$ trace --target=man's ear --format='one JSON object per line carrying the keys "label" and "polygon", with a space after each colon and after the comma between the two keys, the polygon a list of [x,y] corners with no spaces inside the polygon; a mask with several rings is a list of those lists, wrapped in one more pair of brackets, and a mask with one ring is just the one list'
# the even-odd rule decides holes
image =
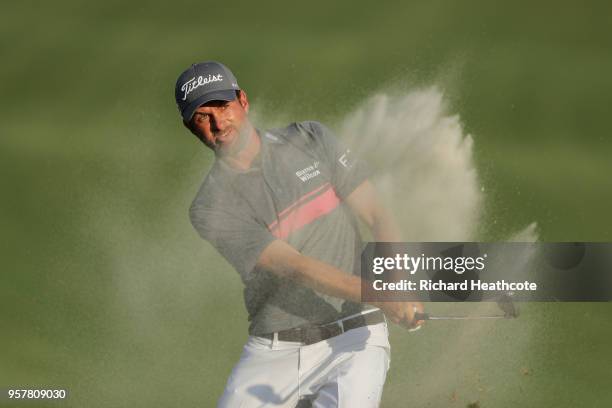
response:
{"label": "man's ear", "polygon": [[248,113],[249,109],[249,103],[247,95],[245,91],[241,90],[238,92],[240,92],[238,96],[238,101],[245,111],[246,112]]}

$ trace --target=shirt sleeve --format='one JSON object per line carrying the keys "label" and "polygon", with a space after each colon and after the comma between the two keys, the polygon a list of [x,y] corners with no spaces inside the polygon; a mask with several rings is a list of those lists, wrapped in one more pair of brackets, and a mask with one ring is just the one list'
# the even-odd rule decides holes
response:
{"label": "shirt sleeve", "polygon": [[325,126],[318,122],[303,122],[302,124],[315,140],[322,155],[326,158],[332,174],[331,179],[336,191],[340,198],[344,199],[351,193],[370,176],[370,170],[365,162],[352,154],[351,150],[341,141]]}
{"label": "shirt sleeve", "polygon": [[249,216],[246,211],[242,211],[231,204],[225,203],[225,206],[202,203],[197,197],[190,209],[190,221],[202,238],[208,241],[235,269],[240,275],[244,282],[248,281],[263,250],[276,239],[267,228]]}

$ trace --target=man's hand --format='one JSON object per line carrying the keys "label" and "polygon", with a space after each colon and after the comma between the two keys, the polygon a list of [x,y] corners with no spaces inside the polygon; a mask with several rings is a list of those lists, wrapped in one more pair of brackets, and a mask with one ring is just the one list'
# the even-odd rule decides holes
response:
{"label": "man's hand", "polygon": [[415,313],[423,313],[424,309],[423,304],[419,302],[404,302],[387,301],[383,302],[377,302],[375,305],[383,311],[388,319],[397,324],[409,329],[415,329],[421,326],[425,322],[422,320],[414,320]]}

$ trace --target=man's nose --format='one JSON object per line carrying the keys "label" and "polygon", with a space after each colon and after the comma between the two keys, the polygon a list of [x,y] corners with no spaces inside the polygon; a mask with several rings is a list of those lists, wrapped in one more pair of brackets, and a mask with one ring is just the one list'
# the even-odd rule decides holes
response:
{"label": "man's nose", "polygon": [[223,130],[223,120],[221,112],[212,112],[210,116],[211,121],[210,122],[211,128],[215,129],[216,130]]}

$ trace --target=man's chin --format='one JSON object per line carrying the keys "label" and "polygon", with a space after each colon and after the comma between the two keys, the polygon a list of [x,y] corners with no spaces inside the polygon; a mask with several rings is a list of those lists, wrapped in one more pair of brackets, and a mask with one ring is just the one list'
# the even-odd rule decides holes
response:
{"label": "man's chin", "polygon": [[223,141],[225,142],[217,142],[215,145],[215,153],[220,156],[226,156],[234,152],[236,143],[236,138],[232,138],[234,139]]}
{"label": "man's chin", "polygon": [[225,156],[237,153],[243,149],[246,145],[248,140],[248,134],[238,133],[234,137],[217,144],[217,147],[215,151],[219,156]]}

